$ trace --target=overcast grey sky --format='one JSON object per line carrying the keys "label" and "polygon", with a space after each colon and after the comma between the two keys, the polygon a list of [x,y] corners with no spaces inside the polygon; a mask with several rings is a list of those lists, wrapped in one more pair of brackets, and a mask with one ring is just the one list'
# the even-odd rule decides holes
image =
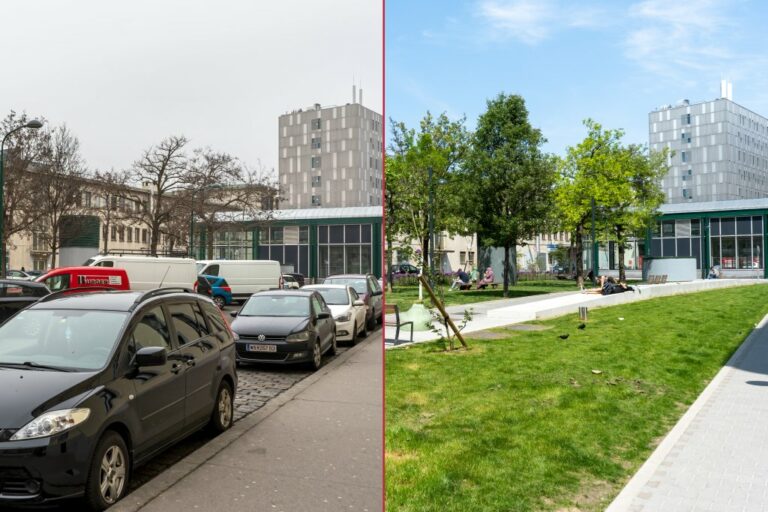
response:
{"label": "overcast grey sky", "polygon": [[4,117],[12,110],[46,118],[52,126],[64,123],[80,138],[82,154],[91,169],[127,168],[151,145],[174,133],[188,136],[192,147],[211,146],[214,150],[229,152],[253,166],[260,160],[266,168],[277,168],[277,117],[287,111],[319,103],[325,106],[351,102],[353,80],[364,89],[364,105],[378,112],[382,112],[382,0],[183,0],[79,1],[39,0],[32,2],[6,2],[1,6],[0,55],[0,115]]}

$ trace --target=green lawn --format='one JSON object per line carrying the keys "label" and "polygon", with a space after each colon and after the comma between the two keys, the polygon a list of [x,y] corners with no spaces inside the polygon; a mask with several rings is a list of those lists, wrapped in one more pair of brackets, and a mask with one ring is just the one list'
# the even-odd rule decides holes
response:
{"label": "green lawn", "polygon": [[[541,281],[521,281],[515,286],[510,286],[509,297],[513,298],[541,294],[578,290],[575,281],[543,280]],[[442,287],[446,306],[504,299],[502,285],[496,289],[474,290],[463,291],[449,290],[449,286]],[[413,303],[418,300],[418,286],[396,286],[395,291],[386,293],[386,304],[397,304],[402,311],[407,311]],[[428,294],[424,291],[424,296],[427,306],[431,305]]]}
{"label": "green lawn", "polygon": [[[386,476],[387,510],[393,512],[603,510],[731,355],[762,316],[768,312],[768,286],[756,285],[657,299],[590,311],[587,329],[578,331],[576,314],[537,324],[551,328],[537,332],[494,330],[505,335],[497,340],[470,339],[470,351],[441,352],[436,344],[418,345],[386,352]],[[564,342],[559,335],[570,334]]]}

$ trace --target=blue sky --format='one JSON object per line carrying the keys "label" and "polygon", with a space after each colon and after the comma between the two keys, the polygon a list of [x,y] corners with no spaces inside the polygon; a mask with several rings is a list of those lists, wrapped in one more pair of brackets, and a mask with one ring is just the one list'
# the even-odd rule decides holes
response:
{"label": "blue sky", "polygon": [[732,80],[734,101],[768,118],[768,38],[765,23],[768,18],[768,2],[739,0],[603,2],[580,2],[561,0],[388,0],[386,4],[386,116],[414,127],[427,110],[436,113],[445,111],[454,119],[466,114],[468,127],[473,128],[487,101],[502,91],[524,96],[532,124],[541,129],[548,140],[545,151],[563,155],[567,146],[577,144],[586,134],[581,121],[589,116],[609,128],[625,129],[625,143],[648,143],[648,113],[660,105],[673,104],[684,98],[696,102],[719,98],[721,77]]}

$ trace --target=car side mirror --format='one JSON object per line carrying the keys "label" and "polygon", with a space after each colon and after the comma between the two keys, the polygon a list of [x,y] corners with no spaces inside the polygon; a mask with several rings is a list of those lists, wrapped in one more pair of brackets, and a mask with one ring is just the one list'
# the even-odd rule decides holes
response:
{"label": "car side mirror", "polygon": [[138,367],[157,366],[161,366],[166,364],[167,360],[167,352],[165,347],[145,347],[138,350],[136,354],[136,363]]}
{"label": "car side mirror", "polygon": [[231,311],[230,314],[230,316],[234,318],[235,317],[238,315],[238,311]]}
{"label": "car side mirror", "polygon": [[375,296],[379,296],[382,295],[383,292],[380,288],[379,290],[373,291],[371,295]]}
{"label": "car side mirror", "polygon": [[326,319],[331,318],[331,314],[328,312],[322,311],[324,312],[320,312],[317,316],[318,319]]}
{"label": "car side mirror", "polygon": [[358,299],[353,302],[353,306],[365,306],[364,300]]}

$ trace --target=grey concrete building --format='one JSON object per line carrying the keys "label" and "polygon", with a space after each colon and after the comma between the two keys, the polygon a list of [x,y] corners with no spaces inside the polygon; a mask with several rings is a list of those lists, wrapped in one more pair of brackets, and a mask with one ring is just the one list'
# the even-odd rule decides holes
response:
{"label": "grey concrete building", "polygon": [[668,105],[659,108],[649,114],[649,142],[651,150],[660,151],[666,146],[675,152],[669,160],[670,170],[662,182],[667,204],[745,199],[768,197],[768,119],[757,114],[733,102],[724,90],[723,97],[714,100],[691,104],[687,99],[674,106]]}
{"label": "grey concrete building", "polygon": [[359,100],[342,106],[321,107],[320,103],[309,108],[292,111],[279,117],[279,179],[281,191],[281,209],[323,207],[382,206],[382,158],[383,124],[381,115],[363,106],[361,90]]}

